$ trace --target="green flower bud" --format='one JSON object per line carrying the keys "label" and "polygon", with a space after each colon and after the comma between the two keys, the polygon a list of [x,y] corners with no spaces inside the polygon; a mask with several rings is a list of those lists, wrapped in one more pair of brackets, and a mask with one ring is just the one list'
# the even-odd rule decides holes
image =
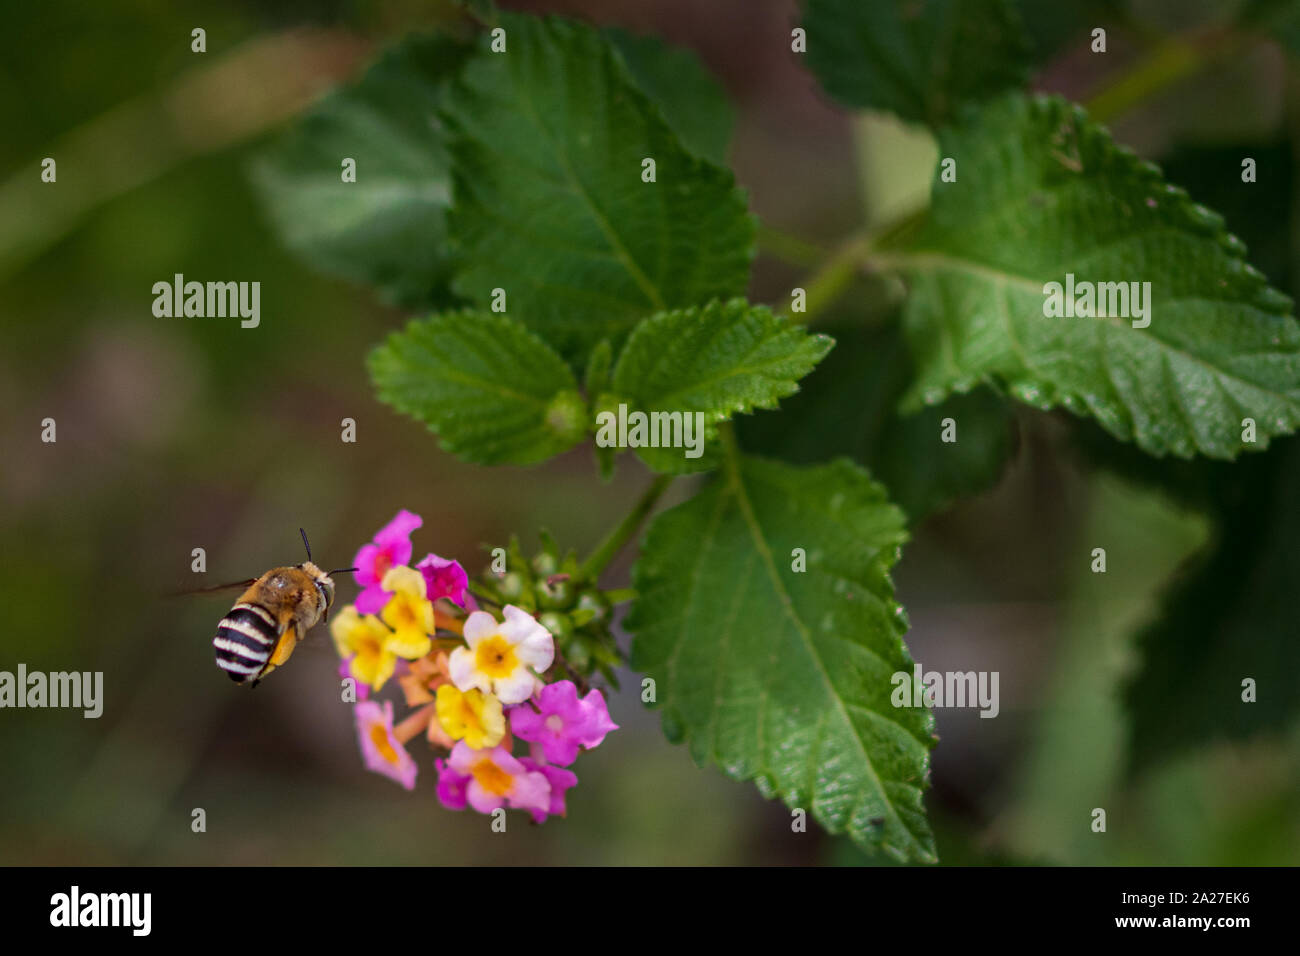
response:
{"label": "green flower bud", "polygon": [[544,627],[562,644],[566,644],[573,635],[573,627],[567,616],[551,611],[541,614],[538,621]]}
{"label": "green flower bud", "polygon": [[576,605],[577,610],[583,613],[587,620],[601,620],[605,618],[608,612],[608,605],[599,592],[586,591],[580,595]]}
{"label": "green flower bud", "polygon": [[574,640],[565,650],[565,656],[570,665],[576,670],[589,675],[591,667],[591,659],[589,650],[581,640]]}
{"label": "green flower bud", "polygon": [[571,584],[566,580],[548,580],[539,584],[537,590],[539,606],[543,608],[564,609],[572,603],[573,591]]}
{"label": "green flower bud", "polygon": [[526,589],[526,583],[523,576],[517,572],[508,572],[499,582],[497,588],[502,598],[509,602],[517,602],[524,596]]}
{"label": "green flower bud", "polygon": [[575,389],[558,393],[548,406],[545,415],[545,422],[548,429],[562,441],[576,442],[582,438],[586,431],[586,423],[590,413],[585,399]]}

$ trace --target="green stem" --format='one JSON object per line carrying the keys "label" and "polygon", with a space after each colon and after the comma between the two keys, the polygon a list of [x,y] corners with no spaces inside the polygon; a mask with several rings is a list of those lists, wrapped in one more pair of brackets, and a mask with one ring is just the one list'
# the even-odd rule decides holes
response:
{"label": "green stem", "polygon": [[739,458],[740,450],[735,434],[733,422],[729,420],[722,423],[718,426],[719,439],[724,452],[724,456],[729,464]]}
{"label": "green stem", "polygon": [[811,267],[822,261],[827,253],[827,249],[819,244],[778,230],[760,221],[757,227],[757,239],[760,252],[788,263],[806,268]]}
{"label": "green stem", "polygon": [[890,246],[916,228],[924,219],[927,211],[923,208],[872,230],[855,233],[845,240],[803,284],[806,295],[805,311],[791,315],[793,320],[810,324],[839,299],[850,286],[860,269],[869,261],[874,250]]}
{"label": "green stem", "polygon": [[1089,97],[1085,104],[1090,117],[1099,122],[1107,122],[1158,92],[1195,72],[1201,66],[1201,58],[1195,46],[1181,38],[1173,37],[1162,43],[1134,69],[1123,74]]}
{"label": "green stem", "polygon": [[469,592],[475,596],[478,600],[483,601],[497,607],[502,606],[501,601],[494,595],[484,590],[478,582],[471,581],[468,587]]}
{"label": "green stem", "polygon": [[1135,67],[1112,80],[1088,98],[1084,104],[1091,118],[1099,122],[1108,122],[1149,99],[1154,95],[1197,73],[1237,51],[1244,39],[1238,34],[1217,30],[1197,35],[1168,37],[1160,41],[1150,53],[1139,61]]}
{"label": "green stem", "polygon": [[[251,139],[300,112],[331,85],[344,79],[369,53],[369,45],[342,31],[311,30],[257,37],[224,53],[193,58],[198,65],[173,78],[166,88],[127,100],[50,142],[0,186],[0,280],[9,278],[72,231],[91,211],[128,192],[161,178],[189,159],[219,152]],[[38,185],[37,157],[56,157],[60,168],[74,172],[58,180],[57,188]]]}
{"label": "green stem", "polygon": [[603,570],[635,534],[642,522],[648,515],[673,479],[672,475],[658,475],[631,511],[600,545],[591,554],[582,565],[579,574],[583,579],[595,582]]}
{"label": "green stem", "polygon": [[862,259],[871,246],[866,234],[853,235],[833,253],[805,282],[805,312],[793,314],[794,318],[804,323],[810,323],[843,295],[855,278]]}

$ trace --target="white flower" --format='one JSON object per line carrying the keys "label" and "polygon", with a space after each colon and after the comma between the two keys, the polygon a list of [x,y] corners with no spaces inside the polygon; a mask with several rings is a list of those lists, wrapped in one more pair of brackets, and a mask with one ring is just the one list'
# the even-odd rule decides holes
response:
{"label": "white flower", "polygon": [[463,692],[476,688],[485,693],[495,694],[502,704],[518,704],[532,696],[538,680],[530,670],[541,674],[550,667],[554,658],[553,636],[527,612],[511,604],[503,608],[505,621],[500,623],[487,611],[475,611],[466,618],[462,632],[468,647],[457,648],[449,657],[449,675],[456,688]]}

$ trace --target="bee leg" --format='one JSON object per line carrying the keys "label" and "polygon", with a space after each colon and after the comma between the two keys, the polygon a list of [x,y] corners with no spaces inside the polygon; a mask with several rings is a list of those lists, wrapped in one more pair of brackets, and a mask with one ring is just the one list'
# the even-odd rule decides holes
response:
{"label": "bee leg", "polygon": [[285,632],[275,649],[263,675],[278,666],[282,665],[288,660],[296,646],[298,639],[296,626],[291,625]]}

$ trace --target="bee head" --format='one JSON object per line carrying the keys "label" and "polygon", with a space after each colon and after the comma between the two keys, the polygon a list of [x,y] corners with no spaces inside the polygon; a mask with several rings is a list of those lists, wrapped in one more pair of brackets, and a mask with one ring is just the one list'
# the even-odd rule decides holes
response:
{"label": "bee head", "polygon": [[298,566],[310,575],[324,603],[324,609],[327,613],[335,598],[335,586],[331,576],[309,560]]}
{"label": "bee head", "polygon": [[313,563],[309,543],[304,529],[300,528],[300,533],[309,559],[298,567],[310,575],[323,602],[323,616],[328,620],[328,613],[335,599],[335,588],[331,577],[332,573],[357,571],[357,568],[350,568],[338,569],[327,573]]}

